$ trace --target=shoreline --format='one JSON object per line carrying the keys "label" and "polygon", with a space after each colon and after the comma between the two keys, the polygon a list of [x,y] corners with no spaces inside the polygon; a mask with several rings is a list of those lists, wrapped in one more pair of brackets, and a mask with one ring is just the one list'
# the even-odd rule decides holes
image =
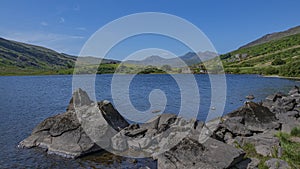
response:
{"label": "shoreline", "polygon": [[[99,73],[93,74],[58,74],[52,74],[44,73],[46,74],[41,73],[39,74],[1,74],[0,77],[6,77],[23,76],[55,76],[78,75],[111,75],[116,73],[106,73],[97,74]],[[226,75],[255,75],[268,78],[274,78],[287,79],[291,80],[300,81],[300,77],[291,77],[275,75],[269,75],[251,74],[241,74],[223,73]],[[192,74],[196,75],[201,74],[209,74],[207,73],[139,73],[136,75],[145,75],[149,74],[154,75],[171,74],[183,74],[181,75],[188,74]],[[124,73],[117,73],[119,75],[127,75]],[[131,75],[133,74],[127,73]]]}
{"label": "shoreline", "polygon": [[262,77],[273,78],[277,78],[286,79],[300,81],[300,77],[288,77],[276,75],[261,75]]}

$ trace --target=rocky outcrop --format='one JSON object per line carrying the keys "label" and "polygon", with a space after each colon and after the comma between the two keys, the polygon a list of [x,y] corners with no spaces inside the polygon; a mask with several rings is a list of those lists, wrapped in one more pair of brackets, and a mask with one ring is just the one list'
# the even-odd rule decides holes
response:
{"label": "rocky outcrop", "polygon": [[300,126],[300,92],[299,87],[295,86],[287,95],[281,93],[277,93],[273,95],[268,96],[264,102],[263,101],[263,106],[268,107],[272,113],[274,113],[282,126],[282,131],[285,132],[289,133],[292,129],[292,128],[296,126]]}
{"label": "rocky outcrop", "polygon": [[210,169],[220,169],[233,167],[234,165],[243,160],[244,152],[231,146],[217,140],[210,138],[204,143],[202,144],[197,141],[190,138],[184,138],[175,146],[169,150],[158,156],[158,168],[164,169],[171,168],[182,168],[197,169],[201,168]]}
{"label": "rocky outcrop", "polygon": [[260,160],[256,158],[247,158],[241,162],[237,164],[232,168],[236,169],[258,169],[258,166],[260,162]]}
{"label": "rocky outcrop", "polygon": [[243,151],[232,146],[212,138],[210,138],[210,134],[203,136],[209,129],[204,123],[194,119],[188,121],[173,114],[162,114],[141,125],[133,124],[125,128],[111,139],[115,151],[122,152],[126,155],[143,154],[158,160],[158,167],[163,169],[166,168],[197,168],[201,167],[208,168],[227,168],[232,166],[241,161],[245,154]]}
{"label": "rocky outcrop", "polygon": [[[123,128],[129,125],[125,119],[118,113],[108,101],[104,101],[97,103],[90,100],[86,92],[79,89],[74,93],[66,112],[46,119],[35,127],[29,137],[20,142],[19,146],[28,148],[37,147],[41,147],[46,149],[48,153],[52,153],[72,158],[81,156],[93,152],[103,149],[98,145],[106,145],[102,143],[107,141],[107,145],[110,145],[110,140],[109,135],[114,135]],[[93,133],[88,131],[99,131]],[[96,141],[103,142],[100,144]]]}
{"label": "rocky outcrop", "polygon": [[281,126],[276,117],[274,113],[272,113],[269,109],[265,107],[260,104],[252,102],[246,102],[244,106],[235,111],[224,116],[219,124],[217,128],[214,132],[214,137],[219,140],[228,143],[232,143],[235,141],[234,138],[239,137],[250,137],[257,134],[263,133],[270,130],[279,130]]}
{"label": "rocky outcrop", "polygon": [[276,137],[274,132],[265,132],[267,133],[262,133],[254,135],[250,137],[237,137],[234,139],[235,143],[241,146],[248,144],[254,145],[255,149],[257,153],[263,156],[271,156],[276,153],[276,149],[277,151],[280,147],[280,143],[278,138]]}
{"label": "rocky outcrop", "polygon": [[[268,96],[262,103],[257,103],[248,101],[240,108],[222,117],[217,118],[206,123],[193,119],[188,120],[177,116],[173,114],[162,114],[157,116],[143,124],[129,124],[108,101],[94,102],[90,100],[86,92],[79,89],[74,93],[66,112],[46,119],[34,128],[31,135],[20,143],[19,146],[28,148],[37,147],[41,147],[47,149],[48,153],[53,153],[69,157],[78,157],[86,154],[104,149],[108,149],[119,155],[139,157],[150,157],[157,160],[158,164],[158,168],[200,168],[215,169],[232,168],[245,169],[258,168],[259,159],[253,158],[244,158],[245,154],[244,151],[237,147],[242,147],[248,144],[253,145],[257,154],[270,158],[276,153],[279,158],[282,154],[283,149],[278,138],[273,135],[279,131],[289,132],[294,126],[300,126],[300,92],[298,87],[294,87],[287,95],[280,93]],[[274,168],[273,163],[277,164],[275,167],[290,167],[286,162],[278,159],[270,159],[264,164],[270,168]]]}
{"label": "rocky outcrop", "polygon": [[291,169],[291,168],[287,162],[279,159],[273,158],[265,162],[265,165],[270,169]]}

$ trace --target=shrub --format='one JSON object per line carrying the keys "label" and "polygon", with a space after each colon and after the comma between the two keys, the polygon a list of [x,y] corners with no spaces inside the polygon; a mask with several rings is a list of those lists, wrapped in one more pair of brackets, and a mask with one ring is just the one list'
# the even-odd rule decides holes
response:
{"label": "shrub", "polygon": [[296,127],[292,129],[291,134],[293,136],[300,137],[300,128],[298,127]]}
{"label": "shrub", "polygon": [[282,65],[286,63],[285,61],[279,58],[275,58],[277,59],[273,59],[275,60],[270,64],[275,65]]}

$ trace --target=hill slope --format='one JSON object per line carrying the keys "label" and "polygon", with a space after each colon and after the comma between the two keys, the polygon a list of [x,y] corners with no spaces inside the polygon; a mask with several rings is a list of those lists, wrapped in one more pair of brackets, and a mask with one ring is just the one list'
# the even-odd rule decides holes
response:
{"label": "hill slope", "polygon": [[285,31],[272,33],[273,34],[268,34],[256,40],[245,45],[241,47],[240,48],[240,49],[244,48],[248,48],[249,47],[254,46],[265,43],[275,40],[281,39],[281,38],[293,35],[298,34],[300,33],[300,26],[296,26],[296,27],[291,28]]}
{"label": "hill slope", "polygon": [[61,54],[49,49],[42,47],[27,44],[13,41],[0,38],[0,61],[1,73],[11,73],[16,72],[39,70],[43,71],[50,70],[55,70],[59,69],[72,68],[74,62],[76,58]]}
{"label": "hill slope", "polygon": [[[69,74],[73,73],[73,68],[75,64],[77,57],[57,52],[53,50],[38,46],[37,46],[0,38],[0,75],[19,75],[42,74]],[[93,64],[98,63],[101,58],[89,57],[82,57],[79,62],[84,66],[88,66]],[[118,63],[119,61],[107,59],[103,59],[101,63]]]}
{"label": "hill slope", "polygon": [[272,40],[268,42],[248,47],[244,47],[239,49],[220,56],[223,61],[224,66],[227,73],[251,73],[269,75],[276,75],[294,77],[300,77],[300,33],[288,36],[278,39]]}

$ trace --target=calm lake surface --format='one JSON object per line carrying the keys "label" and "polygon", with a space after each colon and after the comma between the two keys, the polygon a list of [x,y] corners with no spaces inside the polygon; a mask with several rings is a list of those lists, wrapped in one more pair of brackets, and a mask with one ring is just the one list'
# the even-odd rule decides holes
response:
{"label": "calm lake surface", "polygon": [[[25,138],[29,136],[33,128],[39,123],[46,118],[65,111],[72,94],[72,76],[64,75],[59,76],[18,76],[0,77],[0,129],[1,133],[0,138],[0,168],[89,168],[138,168],[145,165],[151,167],[155,167],[155,163],[145,159],[140,159],[134,164],[132,159],[113,156],[108,153],[104,153],[100,158],[99,155],[92,155],[79,159],[67,159],[45,153],[42,149],[21,149],[17,148],[18,143]],[[286,92],[295,85],[300,85],[299,81],[275,78],[268,78],[255,75],[226,75],[227,93],[224,113],[227,113],[243,105],[246,95],[252,94],[256,97],[254,101],[259,101],[263,99],[268,95],[278,91]],[[133,78],[129,87],[129,97],[132,104],[137,110],[152,113],[150,108],[149,95],[153,89],[159,89],[164,92],[167,100],[165,110],[160,110],[169,113],[178,113],[182,104],[190,104],[194,102],[188,99],[182,102],[179,87],[175,80],[169,75],[138,75]],[[211,86],[207,75],[194,75],[200,91],[200,106],[197,118],[201,120],[205,120],[211,105]],[[96,90],[95,94],[98,101],[105,99],[113,102],[111,91],[111,87],[112,75],[96,75]],[[126,110],[122,110],[123,115],[130,114]],[[173,75],[179,78],[185,75]],[[187,87],[190,82],[186,82]],[[125,99],[119,97],[116,99]]]}

